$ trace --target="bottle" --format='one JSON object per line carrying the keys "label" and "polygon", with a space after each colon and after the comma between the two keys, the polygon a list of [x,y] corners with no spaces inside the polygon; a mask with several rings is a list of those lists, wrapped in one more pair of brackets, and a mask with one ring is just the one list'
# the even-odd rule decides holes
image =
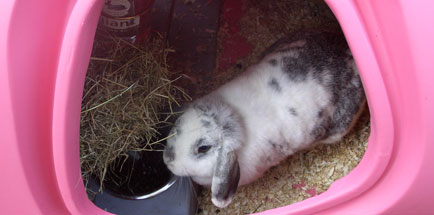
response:
{"label": "bottle", "polygon": [[151,29],[150,20],[151,10],[155,0],[104,0],[104,4],[102,9],[102,13],[100,17],[100,21],[99,26],[109,33],[114,36],[125,40],[132,43],[140,42],[145,41],[149,38]]}

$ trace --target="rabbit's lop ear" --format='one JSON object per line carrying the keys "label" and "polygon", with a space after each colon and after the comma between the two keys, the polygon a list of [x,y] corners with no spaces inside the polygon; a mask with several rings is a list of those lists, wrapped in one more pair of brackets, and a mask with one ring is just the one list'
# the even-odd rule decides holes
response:
{"label": "rabbit's lop ear", "polygon": [[237,189],[240,178],[240,170],[236,154],[234,150],[225,149],[225,147],[221,147],[218,153],[217,162],[214,171],[211,188],[212,196],[212,201],[214,205],[220,208],[223,208],[227,206],[231,203]]}

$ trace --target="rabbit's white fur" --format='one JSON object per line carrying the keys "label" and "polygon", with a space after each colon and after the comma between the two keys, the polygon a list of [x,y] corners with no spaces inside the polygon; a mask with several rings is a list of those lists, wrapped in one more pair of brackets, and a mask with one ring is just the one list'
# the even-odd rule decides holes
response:
{"label": "rabbit's white fur", "polygon": [[[223,207],[230,203],[237,186],[249,183],[261,176],[265,171],[293,153],[318,143],[334,143],[345,135],[354,123],[362,109],[364,103],[363,90],[355,64],[346,47],[333,49],[328,54],[318,55],[319,62],[303,62],[320,52],[329,52],[328,48],[321,47],[321,42],[332,41],[330,45],[336,45],[334,40],[319,34],[300,34],[308,39],[300,37],[274,46],[259,63],[248,68],[245,73],[189,106],[178,120],[172,131],[173,137],[169,138],[164,155],[164,159],[169,169],[176,175],[191,176],[193,180],[202,185],[212,185],[213,202],[216,206]],[[235,188],[229,186],[236,182]],[[231,162],[225,161],[230,158]]]}
{"label": "rabbit's white fur", "polygon": [[[254,66],[249,69],[250,75],[239,78],[219,89],[217,93],[222,95],[226,102],[229,104],[241,114],[244,121],[246,132],[244,148],[238,152],[238,161],[241,167],[241,174],[240,185],[246,184],[259,177],[266,170],[271,166],[275,165],[283,158],[291,154],[299,149],[309,145],[312,141],[312,136],[306,135],[312,128],[318,111],[326,106],[330,96],[322,87],[318,87],[314,80],[310,78],[305,82],[301,83],[292,83],[282,87],[282,95],[272,95],[278,93],[269,87],[267,82],[272,76],[279,80],[284,79],[282,72],[276,68],[271,68],[266,62],[262,61],[262,63]],[[269,153],[274,151],[270,142],[279,143],[291,143],[279,153]],[[288,107],[292,107],[298,111],[298,117],[291,116]],[[316,98],[308,101],[304,98]],[[290,98],[292,99],[282,99],[282,97]]]}

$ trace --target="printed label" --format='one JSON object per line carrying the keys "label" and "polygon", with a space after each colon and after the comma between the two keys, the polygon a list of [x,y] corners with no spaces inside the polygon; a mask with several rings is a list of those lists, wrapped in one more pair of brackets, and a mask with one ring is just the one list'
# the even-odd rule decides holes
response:
{"label": "printed label", "polygon": [[105,27],[112,29],[118,30],[122,30],[135,27],[139,25],[140,21],[140,16],[133,17],[126,19],[115,19],[103,16],[101,16],[101,20],[100,20]]}

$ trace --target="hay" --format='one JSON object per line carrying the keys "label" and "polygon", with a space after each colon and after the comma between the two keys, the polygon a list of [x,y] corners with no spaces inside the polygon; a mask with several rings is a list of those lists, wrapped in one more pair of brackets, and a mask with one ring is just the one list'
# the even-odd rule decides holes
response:
{"label": "hay", "polygon": [[[85,81],[80,128],[80,154],[82,174],[86,184],[88,176],[93,175],[100,180],[101,188],[111,165],[116,159],[124,157],[126,160],[129,151],[156,150],[163,140],[156,140],[159,128],[167,124],[167,117],[174,113],[173,108],[180,105],[180,100],[190,100],[182,89],[172,84],[178,79],[171,79],[166,62],[166,55],[174,50],[164,48],[162,36],[153,39],[145,46],[136,46],[125,41],[113,38],[109,41],[95,40],[90,63]],[[166,112],[162,118],[163,110]]]}

